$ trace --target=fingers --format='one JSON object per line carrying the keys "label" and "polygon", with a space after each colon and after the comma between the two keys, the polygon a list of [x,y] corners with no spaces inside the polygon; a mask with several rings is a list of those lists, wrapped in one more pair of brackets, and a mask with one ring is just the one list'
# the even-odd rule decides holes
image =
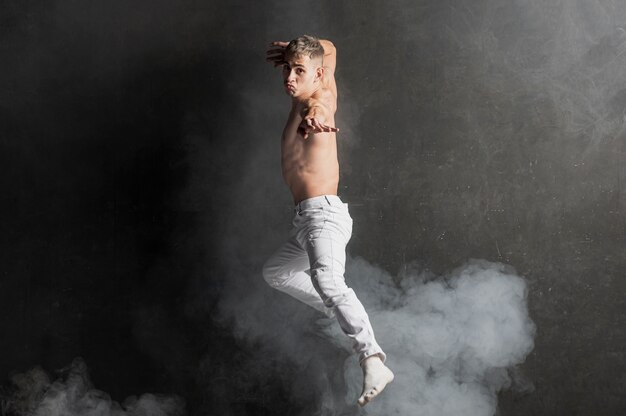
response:
{"label": "fingers", "polygon": [[275,55],[268,55],[266,56],[266,60],[271,61],[279,61],[284,62],[284,54],[279,54]]}
{"label": "fingers", "polygon": [[311,124],[310,125],[316,129],[316,132],[338,132],[339,130],[338,128],[324,124],[323,124],[316,119],[314,117],[313,119],[309,119],[311,120]]}
{"label": "fingers", "polygon": [[268,58],[284,57],[284,51],[269,50],[265,52]]}
{"label": "fingers", "polygon": [[312,119],[307,119],[307,124],[316,130],[314,131],[317,132],[335,132],[339,131],[339,129],[335,127],[324,124],[323,124],[315,118],[310,118]]}
{"label": "fingers", "polygon": [[284,58],[281,54],[281,56],[267,57],[266,60],[268,62],[273,63],[274,67],[279,66],[281,66],[285,64]]}
{"label": "fingers", "polygon": [[272,63],[274,67],[281,66],[285,64],[285,62],[283,58],[282,57],[279,57],[275,58],[266,58],[266,61]]}
{"label": "fingers", "polygon": [[270,47],[271,48],[266,51],[266,55],[274,55],[274,57],[284,57],[285,49],[288,44],[288,42],[274,42],[270,43]]}
{"label": "fingers", "polygon": [[[285,63],[284,58],[284,48],[276,48],[272,49],[268,49],[266,52],[266,61],[272,63],[275,67],[283,65]],[[276,43],[285,43],[283,42],[273,42]]]}
{"label": "fingers", "polygon": [[332,132],[338,132],[339,130],[338,128],[324,124],[315,118],[308,118],[304,120],[304,124],[299,129],[301,129],[304,138],[306,139],[310,133],[313,134],[317,133]]}

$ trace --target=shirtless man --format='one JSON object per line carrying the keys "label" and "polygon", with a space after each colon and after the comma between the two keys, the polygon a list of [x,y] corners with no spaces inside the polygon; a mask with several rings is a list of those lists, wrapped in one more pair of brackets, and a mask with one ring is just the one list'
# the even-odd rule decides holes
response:
{"label": "shirtless man", "polygon": [[303,36],[288,42],[273,42],[267,53],[267,61],[281,67],[285,92],[291,97],[292,106],[282,137],[282,173],[296,204],[292,230],[289,239],[265,264],[262,274],[269,285],[294,297],[331,317],[336,317],[343,332],[352,339],[363,373],[363,392],[357,401],[362,407],[377,396],[395,376],[385,364],[386,356],[376,341],[368,316],[353,290],[346,285],[344,277],[345,247],[351,237],[352,221],[346,206],[337,195],[339,175],[334,114],[337,107],[337,90],[334,75],[336,60],[336,49],[330,41],[317,39],[310,36]]}

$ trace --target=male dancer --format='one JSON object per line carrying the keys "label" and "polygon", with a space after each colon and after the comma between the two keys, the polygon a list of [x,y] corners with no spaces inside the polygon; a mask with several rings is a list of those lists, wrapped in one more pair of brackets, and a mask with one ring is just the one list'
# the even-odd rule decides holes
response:
{"label": "male dancer", "polygon": [[282,137],[282,171],[284,179],[290,189],[296,205],[292,231],[289,239],[266,263],[263,270],[264,279],[273,287],[284,292],[332,317],[336,316],[341,329],[352,341],[364,374],[363,391],[357,402],[362,406],[377,396],[394,377],[393,373],[384,363],[386,356],[376,341],[367,313],[351,288],[344,281],[345,247],[351,237],[352,221],[346,206],[337,195],[339,172],[334,115],[337,107],[337,90],[334,75],[336,60],[336,50],[332,42],[305,35],[289,42],[272,42],[266,59],[275,66],[281,66],[285,92],[292,98],[292,106]]}

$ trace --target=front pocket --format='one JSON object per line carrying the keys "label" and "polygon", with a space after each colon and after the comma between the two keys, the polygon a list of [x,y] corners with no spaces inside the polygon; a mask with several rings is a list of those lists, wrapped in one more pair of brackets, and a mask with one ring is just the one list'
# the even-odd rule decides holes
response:
{"label": "front pocket", "polygon": [[310,229],[308,236],[309,242],[313,243],[315,239],[319,239],[326,228],[328,220],[327,219],[325,215],[323,215],[322,218],[317,221],[316,222]]}

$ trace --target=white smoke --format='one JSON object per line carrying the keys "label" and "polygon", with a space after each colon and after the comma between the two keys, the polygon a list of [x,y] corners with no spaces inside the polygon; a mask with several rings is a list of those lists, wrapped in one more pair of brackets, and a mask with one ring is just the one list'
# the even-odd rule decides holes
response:
{"label": "white smoke", "polygon": [[[366,307],[379,342],[388,355],[388,365],[396,373],[396,379],[381,396],[362,410],[364,414],[444,416],[453,415],[490,416],[496,413],[498,391],[510,387],[527,392],[533,388],[519,375],[515,366],[522,363],[532,349],[535,326],[529,317],[526,302],[527,289],[525,281],[516,275],[511,266],[474,259],[446,276],[436,277],[423,273],[410,273],[400,277],[397,284],[390,274],[357,257],[347,263],[346,279]],[[312,383],[306,388],[317,389],[317,408],[325,415],[344,414],[347,408],[354,407],[361,390],[362,376],[356,356],[352,354],[348,340],[338,326],[306,306],[293,301],[285,295],[277,292],[271,296],[259,287],[257,291],[239,291],[237,297],[223,300],[221,309],[224,317],[232,318],[237,336],[248,341],[280,367],[282,361],[284,368],[276,372],[285,378],[299,378],[298,374],[312,362],[316,363],[317,373],[308,371],[323,382]],[[343,369],[320,365],[320,356],[331,357],[319,343],[312,343],[310,333],[324,336],[327,344],[345,350]],[[345,392],[345,403],[337,403],[336,392]]]}
{"label": "white smoke", "polygon": [[[428,276],[405,276],[396,288],[390,275],[360,259],[353,261],[348,272],[350,282],[360,296],[368,311],[378,339],[388,355],[388,364],[396,373],[395,382],[368,409],[377,414],[414,414],[439,416],[456,415],[486,416],[495,414],[498,390],[511,386],[512,380],[506,369],[521,363],[532,349],[535,327],[528,315],[526,303],[526,284],[509,266],[474,259],[446,276],[429,281]],[[351,386],[347,400],[352,401],[360,391],[362,377],[355,358],[351,357],[346,364],[346,382]]]}
{"label": "white smoke", "polygon": [[89,377],[85,362],[77,357],[68,368],[61,370],[61,375],[56,381],[51,381],[49,376],[41,367],[36,367],[25,373],[18,374],[12,377],[13,391],[2,394],[2,416],[160,416],[181,416],[185,414],[183,399],[174,396],[168,397],[149,394],[144,394],[139,397],[133,396],[129,397],[121,404],[115,401],[105,392],[95,389]]}

